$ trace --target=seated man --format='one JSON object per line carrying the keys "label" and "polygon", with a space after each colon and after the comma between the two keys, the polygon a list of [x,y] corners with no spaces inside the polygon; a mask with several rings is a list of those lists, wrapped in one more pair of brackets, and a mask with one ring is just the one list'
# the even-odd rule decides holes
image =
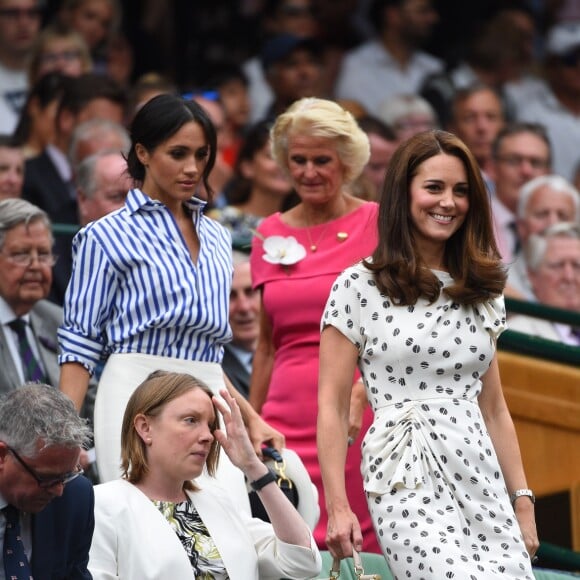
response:
{"label": "seated man", "polygon": [[[520,189],[516,216],[517,220],[517,232],[519,240],[524,247],[531,235],[541,233],[548,227],[558,222],[580,222],[580,194],[573,185],[564,178],[555,174],[539,175],[528,182]],[[513,295],[528,300],[534,300],[534,294],[528,278],[525,259],[520,250],[514,254],[514,260],[508,271],[508,286],[520,295]]]}
{"label": "seated man", "polygon": [[2,396],[0,400],[0,536],[4,546],[0,553],[0,569],[5,579],[68,580],[91,579],[87,567],[94,526],[94,495],[91,483],[81,475],[82,471],[78,463],[82,445],[86,443],[91,431],[78,416],[72,402],[58,390],[43,384],[27,384]]}
{"label": "seated man", "polygon": [[[52,268],[57,258],[53,254],[53,240],[50,221],[46,213],[27,201],[20,199],[8,199],[0,201],[0,393],[11,391],[28,381],[40,382],[58,386],[60,375],[60,368],[57,362],[57,330],[63,319],[62,308],[46,300],[52,284]],[[91,419],[96,387],[92,384],[90,396],[82,412],[83,416]]]}
{"label": "seated man", "polygon": [[[62,309],[46,300],[52,281],[52,267],[56,260],[52,252],[53,242],[50,223],[46,213],[28,202],[20,199],[7,199],[0,202],[0,346],[1,363],[0,368],[0,392],[5,392],[16,388],[27,381],[39,381],[58,386],[59,374],[56,333],[62,317]],[[22,353],[21,348],[24,341],[31,355]]]}
{"label": "seated man", "polygon": [[225,345],[222,365],[224,371],[234,386],[244,397],[248,398],[252,366],[252,360],[258,342],[259,328],[260,299],[259,292],[252,287],[249,256],[234,249],[233,254],[234,271],[230,295],[230,303],[229,320],[233,337],[231,342]]}
{"label": "seated man", "polygon": [[[536,299],[542,304],[580,313],[580,226],[574,223],[562,222],[553,225],[546,229],[542,235],[535,234],[530,237],[525,248],[525,253],[529,279]],[[580,346],[580,329],[565,324],[555,323],[537,318],[520,315],[509,319],[509,329],[518,331],[571,345]]]}

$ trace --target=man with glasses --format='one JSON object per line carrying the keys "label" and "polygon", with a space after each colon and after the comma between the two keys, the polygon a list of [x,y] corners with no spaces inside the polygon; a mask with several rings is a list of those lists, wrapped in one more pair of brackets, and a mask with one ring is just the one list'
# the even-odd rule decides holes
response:
{"label": "man with glasses", "polygon": [[29,383],[0,397],[0,550],[0,580],[30,580],[79,580],[92,578],[87,568],[94,526],[94,496],[91,483],[83,477],[79,462],[81,448],[90,437],[90,430],[77,413],[71,401],[59,391],[47,385]]}
{"label": "man with glasses", "polygon": [[[57,258],[53,253],[53,239],[50,221],[46,213],[31,203],[21,199],[0,200],[0,393],[11,391],[28,381],[47,383],[55,387],[60,383],[60,368],[57,362],[58,349],[57,342],[57,330],[63,320],[63,311],[61,307],[47,300],[53,278],[52,274]],[[81,415],[92,421],[96,384],[92,382]],[[93,480],[97,480],[95,465],[88,466],[93,454],[82,453],[83,465]]]}
{"label": "man with glasses", "polygon": [[11,134],[16,125],[28,91],[28,58],[41,27],[41,11],[38,0],[0,0],[0,133]]}
{"label": "man with glasses", "polygon": [[50,222],[45,212],[22,199],[7,199],[0,202],[0,322],[1,326],[0,341],[0,392],[12,390],[27,381],[39,381],[58,386],[59,368],[57,364],[57,329],[62,319],[62,308],[46,300],[52,283],[52,268],[56,260],[52,252],[53,240]]}
{"label": "man with glasses", "polygon": [[551,145],[544,127],[536,123],[517,122],[509,123],[500,130],[492,144],[491,151],[491,161],[488,174],[493,183],[492,210],[497,243],[504,262],[508,265],[512,264],[520,249],[521,240],[519,238],[517,228],[517,212],[521,188],[532,179],[550,173],[552,158]]}

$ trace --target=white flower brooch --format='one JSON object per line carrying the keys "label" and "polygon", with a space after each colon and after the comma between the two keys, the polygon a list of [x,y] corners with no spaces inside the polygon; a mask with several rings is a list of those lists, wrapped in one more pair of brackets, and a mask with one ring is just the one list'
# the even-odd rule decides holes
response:
{"label": "white flower brooch", "polygon": [[263,245],[264,253],[262,257],[265,261],[274,264],[280,264],[283,266],[293,265],[302,260],[306,255],[306,249],[292,236],[285,237],[275,235],[267,237],[263,241]]}

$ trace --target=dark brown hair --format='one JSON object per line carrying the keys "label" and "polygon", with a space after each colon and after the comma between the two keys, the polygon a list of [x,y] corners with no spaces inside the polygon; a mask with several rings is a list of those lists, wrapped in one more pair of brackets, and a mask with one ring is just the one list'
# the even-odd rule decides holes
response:
{"label": "dark brown hair", "polygon": [[411,182],[421,164],[431,157],[442,154],[454,156],[462,162],[467,172],[469,209],[464,222],[460,229],[447,241],[445,249],[445,264],[455,282],[443,291],[458,303],[467,304],[481,303],[502,293],[505,284],[506,274],[495,242],[488,194],[476,161],[466,145],[456,136],[448,132],[436,130],[419,133],[400,145],[389,164],[381,196],[378,221],[379,241],[370,261],[364,264],[373,272],[379,289],[398,303],[404,305],[414,305],[421,296],[433,303],[440,295],[440,287],[438,279],[427,267],[414,249],[415,243],[410,208],[409,191]]}

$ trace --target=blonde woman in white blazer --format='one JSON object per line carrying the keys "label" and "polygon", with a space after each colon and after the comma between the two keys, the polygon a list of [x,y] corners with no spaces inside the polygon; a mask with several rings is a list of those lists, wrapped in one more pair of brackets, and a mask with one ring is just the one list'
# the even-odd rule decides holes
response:
{"label": "blonde woman in white blazer", "polygon": [[[190,375],[156,370],[133,393],[125,411],[122,432],[122,463],[124,478],[95,486],[95,530],[90,553],[89,569],[95,580],[151,580],[208,578],[218,580],[276,580],[282,577],[296,579],[317,577],[321,567],[320,555],[307,525],[271,478],[267,469],[257,456],[248,437],[236,401],[225,391],[220,392],[228,406],[214,397],[205,385]],[[255,486],[273,524],[246,516],[219,486],[204,478],[203,488],[194,481],[206,467],[210,475],[215,472],[220,444],[231,460]],[[224,429],[220,429],[216,408],[222,413]]]}

